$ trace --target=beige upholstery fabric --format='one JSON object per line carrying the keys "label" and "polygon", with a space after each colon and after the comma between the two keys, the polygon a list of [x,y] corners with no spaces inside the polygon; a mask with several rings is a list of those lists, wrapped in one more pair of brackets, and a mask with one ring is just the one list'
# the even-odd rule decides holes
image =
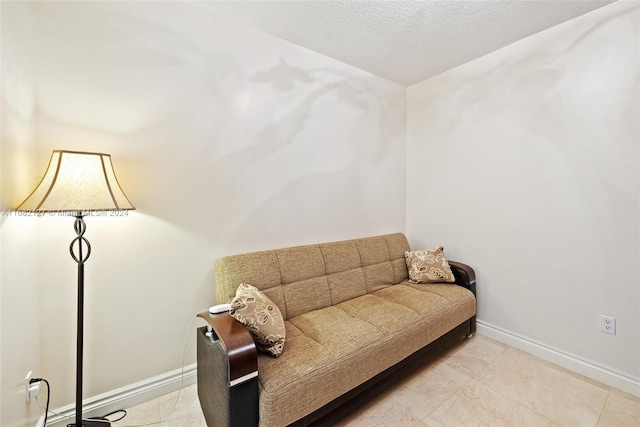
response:
{"label": "beige upholstery fabric", "polygon": [[216,262],[216,293],[219,303],[230,301],[239,283],[248,282],[261,289],[280,309],[284,317],[287,340],[285,349],[277,359],[263,354],[258,355],[260,426],[283,426],[298,420],[395,364],[475,315],[475,297],[464,287],[439,284],[414,284],[409,282],[404,253],[411,250],[403,233],[382,236],[227,257]]}
{"label": "beige upholstery fabric", "polygon": [[444,248],[441,246],[434,249],[430,249],[425,251],[405,252],[405,257],[410,280],[415,283],[431,283],[454,282],[455,279],[447,260],[444,256]]}
{"label": "beige upholstery fabric", "polygon": [[331,296],[326,276],[321,276],[291,283],[283,287],[288,316],[290,318],[318,309],[327,307],[331,305]]}
{"label": "beige upholstery fabric", "polygon": [[271,297],[277,292],[267,293],[265,290],[278,286],[282,283],[278,259],[275,251],[260,252],[236,255],[218,260],[215,265],[216,293],[217,303],[230,303],[234,296],[238,287],[241,283],[246,283],[259,284],[255,286],[266,294],[277,304],[284,316],[283,306],[279,305],[284,303],[283,297],[279,300]]}
{"label": "beige upholstery fabric", "polygon": [[355,268],[353,269],[328,275],[327,278],[331,294],[332,303],[335,304],[366,294],[367,288],[365,277],[362,268]]}
{"label": "beige upholstery fabric", "polygon": [[409,278],[403,253],[411,249],[403,233],[359,239],[229,256],[216,261],[215,270],[217,303],[227,303],[231,301],[240,283],[251,283],[267,295],[278,307],[286,320],[306,312],[334,305],[351,298],[398,283]]}
{"label": "beige upholstery fabric", "polygon": [[269,298],[255,287],[248,284],[241,284],[238,288],[235,296],[231,303],[230,311],[230,315],[247,327],[254,339],[257,348],[272,355],[277,357],[282,353],[285,340],[285,328],[283,319],[280,310],[272,302]]}

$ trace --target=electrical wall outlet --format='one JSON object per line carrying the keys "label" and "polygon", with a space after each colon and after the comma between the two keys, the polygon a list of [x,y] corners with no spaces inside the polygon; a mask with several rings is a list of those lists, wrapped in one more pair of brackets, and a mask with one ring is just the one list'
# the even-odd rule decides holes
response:
{"label": "electrical wall outlet", "polygon": [[616,318],[611,316],[601,315],[601,331],[607,333],[615,335],[616,333]]}
{"label": "electrical wall outlet", "polygon": [[25,390],[26,402],[29,402],[30,398],[30,382],[32,378],[32,371],[29,371],[26,376],[25,379]]}

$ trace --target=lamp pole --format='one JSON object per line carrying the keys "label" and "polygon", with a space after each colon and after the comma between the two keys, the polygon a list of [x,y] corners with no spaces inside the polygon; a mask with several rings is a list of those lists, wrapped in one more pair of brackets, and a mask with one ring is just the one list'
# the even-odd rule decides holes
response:
{"label": "lamp pole", "polygon": [[[76,366],[76,398],[75,427],[82,427],[82,402],[83,370],[83,323],[84,301],[84,264],[89,258],[91,251],[91,247],[89,242],[84,236],[86,229],[86,224],[84,220],[82,211],[78,211],[75,215],[74,229],[76,233],[76,237],[72,241],[69,248],[71,256],[77,262],[77,331]],[[77,256],[74,250],[74,246],[77,242]],[[86,253],[83,252],[83,242],[86,247]]]}

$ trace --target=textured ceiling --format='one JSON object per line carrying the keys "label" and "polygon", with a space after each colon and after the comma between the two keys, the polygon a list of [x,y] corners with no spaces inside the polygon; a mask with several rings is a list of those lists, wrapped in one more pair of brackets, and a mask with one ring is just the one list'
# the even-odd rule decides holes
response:
{"label": "textured ceiling", "polygon": [[237,1],[196,1],[196,5],[362,69],[403,85],[408,86],[498,49],[520,39],[608,4],[613,0],[595,1],[569,0],[493,0],[441,1],[383,0],[297,1]]}

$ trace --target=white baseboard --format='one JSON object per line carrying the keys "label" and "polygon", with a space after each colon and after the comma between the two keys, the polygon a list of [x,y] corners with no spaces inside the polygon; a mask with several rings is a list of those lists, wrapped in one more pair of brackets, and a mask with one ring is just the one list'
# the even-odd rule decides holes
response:
{"label": "white baseboard", "polygon": [[477,324],[477,333],[523,351],[589,378],[620,390],[640,398],[640,379],[588,360],[552,347],[485,322],[478,319]]}
{"label": "white baseboard", "polygon": [[[83,400],[83,417],[86,418],[103,416],[117,410],[129,408],[180,389],[196,383],[196,363],[181,369],[179,369],[154,377],[87,399]],[[48,418],[47,427],[64,427],[69,423],[74,423],[75,403],[51,411],[56,414]],[[41,417],[36,426],[42,426],[45,417]]]}

